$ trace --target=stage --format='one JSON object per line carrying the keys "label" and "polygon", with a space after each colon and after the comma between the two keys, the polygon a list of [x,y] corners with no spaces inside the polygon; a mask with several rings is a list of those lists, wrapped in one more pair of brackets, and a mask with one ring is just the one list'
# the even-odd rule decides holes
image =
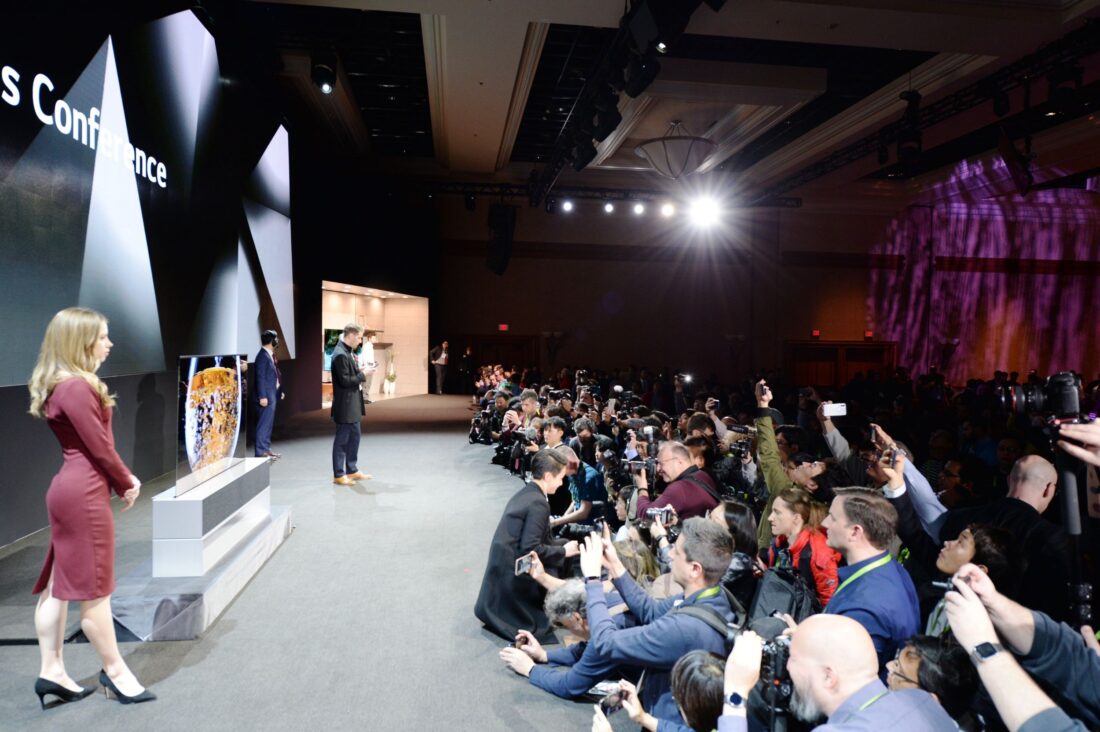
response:
{"label": "stage", "polygon": [[[375,478],[348,488],[331,483],[332,424],[325,411],[298,415],[276,429],[272,448],[284,456],[271,467],[272,503],[291,507],[293,532],[204,636],[194,641],[123,642],[123,653],[133,670],[160,698],[154,702],[127,708],[100,695],[41,711],[32,690],[39,662],[33,624],[34,596],[30,595],[48,544],[48,531],[38,532],[0,551],[0,728],[22,730],[155,728],[162,730],[394,730],[421,726],[465,730],[583,730],[591,727],[591,706],[554,699],[505,668],[496,657],[504,642],[482,630],[472,612],[493,531],[505,502],[520,486],[519,480],[489,463],[492,447],[467,443],[470,397],[425,395],[379,401],[367,407],[359,467]],[[115,517],[118,539],[116,574],[120,577],[150,558],[151,498],[171,481],[147,482],[133,511]],[[92,684],[101,666],[88,643],[67,643],[64,654],[70,674],[82,684]],[[69,626],[78,629],[78,603],[70,604]],[[615,728],[630,728],[624,715]]]}

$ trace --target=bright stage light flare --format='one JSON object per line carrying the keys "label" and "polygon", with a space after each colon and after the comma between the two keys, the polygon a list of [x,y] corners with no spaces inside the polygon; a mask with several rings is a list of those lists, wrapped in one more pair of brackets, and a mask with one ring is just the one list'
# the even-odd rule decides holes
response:
{"label": "bright stage light flare", "polygon": [[671,203],[665,203],[661,206],[660,211],[661,215],[666,218],[672,217],[675,213],[675,206]]}
{"label": "bright stage light flare", "polygon": [[644,204],[640,203],[635,203],[633,207],[633,213],[637,215],[641,215],[645,212],[645,208]]}
{"label": "bright stage light flare", "polygon": [[604,211],[609,214],[614,212],[614,204],[610,202],[606,202],[603,207]]}
{"label": "bright stage light flare", "polygon": [[573,201],[568,200],[564,200],[561,205],[562,210],[567,213],[573,211],[574,207]]}
{"label": "bright stage light flare", "polygon": [[693,200],[689,208],[688,215],[692,224],[700,228],[708,228],[714,226],[720,221],[723,212],[721,206],[717,200],[708,196],[704,196]]}

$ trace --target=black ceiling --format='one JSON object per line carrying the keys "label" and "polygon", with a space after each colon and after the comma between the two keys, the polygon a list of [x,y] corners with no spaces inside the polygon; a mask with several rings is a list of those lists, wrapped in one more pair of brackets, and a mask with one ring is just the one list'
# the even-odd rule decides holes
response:
{"label": "black ceiling", "polygon": [[414,157],[432,157],[434,153],[420,17],[416,14],[248,2],[240,4],[239,10],[255,33],[279,50],[335,51],[377,154]]}
{"label": "black ceiling", "polygon": [[548,30],[511,156],[512,161],[541,162],[548,156],[572,111],[573,105],[583,88],[586,76],[599,62],[605,50],[614,37],[617,30],[553,24]]}
{"label": "black ceiling", "polygon": [[[671,58],[794,66],[827,69],[827,89],[825,93],[790,116],[783,124],[770,130],[728,161],[722,168],[737,170],[748,166],[778,149],[932,57],[931,53],[739,38],[684,35],[679,38],[666,55]],[[549,30],[513,150],[512,161],[541,162],[549,156],[588,74],[598,63],[604,50],[614,37],[615,30],[553,24]]]}

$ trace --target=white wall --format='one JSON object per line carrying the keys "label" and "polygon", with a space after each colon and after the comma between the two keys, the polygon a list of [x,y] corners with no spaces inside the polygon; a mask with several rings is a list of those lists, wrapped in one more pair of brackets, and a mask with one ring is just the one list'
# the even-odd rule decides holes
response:
{"label": "white wall", "polygon": [[[385,301],[380,298],[350,293],[344,293],[325,290],[322,296],[322,329],[342,329],[347,323],[355,322],[367,330],[381,330],[384,326]],[[323,337],[318,333],[318,338]]]}
{"label": "white wall", "polygon": [[384,331],[378,340],[392,344],[395,357],[395,370],[397,374],[396,393],[401,395],[426,394],[428,390],[428,323],[428,300],[421,298],[392,298],[385,299],[384,320]]}

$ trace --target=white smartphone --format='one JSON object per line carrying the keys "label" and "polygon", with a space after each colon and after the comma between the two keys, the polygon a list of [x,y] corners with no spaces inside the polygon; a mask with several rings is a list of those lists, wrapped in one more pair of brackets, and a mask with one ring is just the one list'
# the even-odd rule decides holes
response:
{"label": "white smartphone", "polygon": [[846,403],[835,403],[833,404],[826,404],[823,408],[823,415],[827,417],[846,416],[847,412]]}

